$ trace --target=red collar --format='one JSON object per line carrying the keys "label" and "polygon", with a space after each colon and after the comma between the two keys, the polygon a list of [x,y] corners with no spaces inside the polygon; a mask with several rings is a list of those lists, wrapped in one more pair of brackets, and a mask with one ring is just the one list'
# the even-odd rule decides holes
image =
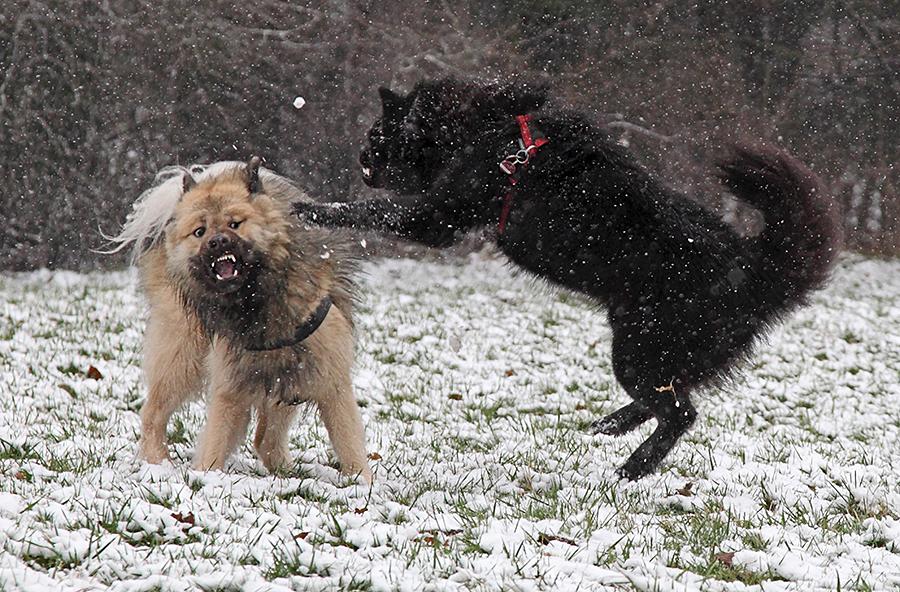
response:
{"label": "red collar", "polygon": [[[528,125],[531,120],[530,115],[516,116],[516,120],[519,125],[521,136],[520,144],[521,149],[514,154],[507,156],[499,165],[501,170],[509,176],[511,186],[515,186],[516,182],[515,174],[517,165],[524,167],[529,163],[532,156],[536,153],[538,148],[550,141],[543,137],[533,140],[531,132]],[[503,198],[503,207],[499,224],[499,233],[502,234],[508,217],[512,198],[512,190],[510,189]]]}

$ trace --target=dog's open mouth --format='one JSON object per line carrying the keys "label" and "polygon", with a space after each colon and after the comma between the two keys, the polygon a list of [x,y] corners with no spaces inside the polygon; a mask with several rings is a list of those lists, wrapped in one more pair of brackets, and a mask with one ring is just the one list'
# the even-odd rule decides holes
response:
{"label": "dog's open mouth", "polygon": [[361,169],[362,177],[364,184],[370,187],[377,187],[376,174],[375,169],[369,166],[364,165]]}
{"label": "dog's open mouth", "polygon": [[217,280],[228,280],[233,279],[239,276],[239,265],[236,257],[232,253],[227,253],[217,258],[211,265],[212,272]]}
{"label": "dog's open mouth", "polygon": [[217,292],[228,294],[240,289],[246,282],[250,280],[255,266],[254,259],[246,242],[233,233],[222,233],[211,238],[205,243],[196,261],[195,273],[197,278],[204,282],[208,287]]}

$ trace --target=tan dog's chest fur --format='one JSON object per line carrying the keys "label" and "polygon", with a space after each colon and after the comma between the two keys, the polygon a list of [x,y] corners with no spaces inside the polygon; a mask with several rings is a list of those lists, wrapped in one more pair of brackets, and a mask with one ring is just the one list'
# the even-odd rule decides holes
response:
{"label": "tan dog's chest fur", "polygon": [[[245,168],[237,165],[211,178],[189,179],[163,235],[140,256],[141,277],[151,308],[144,342],[144,370],[150,391],[142,411],[141,457],[154,464],[168,459],[166,427],[171,415],[186,401],[210,392],[208,421],[196,448],[195,468],[218,470],[245,439],[253,411],[258,421],[252,444],[268,471],[291,464],[287,436],[301,402],[315,403],[343,472],[373,479],[366,460],[363,428],[350,382],[353,361],[351,255],[346,240],[332,232],[293,226],[286,214],[290,202],[306,196],[270,172],[254,188],[252,163]],[[252,344],[276,342],[293,334],[327,295],[334,302],[320,326],[301,343],[268,351],[252,351]],[[224,262],[220,278],[215,255],[221,251]],[[210,260],[203,258],[215,249]]]}

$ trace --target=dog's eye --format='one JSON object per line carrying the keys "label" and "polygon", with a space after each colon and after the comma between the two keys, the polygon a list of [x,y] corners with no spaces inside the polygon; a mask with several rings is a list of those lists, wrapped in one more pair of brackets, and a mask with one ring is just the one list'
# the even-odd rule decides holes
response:
{"label": "dog's eye", "polygon": [[193,235],[198,238],[202,237],[205,233],[206,232],[206,228],[201,226],[197,228],[193,231]]}
{"label": "dog's eye", "polygon": [[229,227],[234,230],[238,229],[241,224],[241,221],[232,221],[229,223]]}

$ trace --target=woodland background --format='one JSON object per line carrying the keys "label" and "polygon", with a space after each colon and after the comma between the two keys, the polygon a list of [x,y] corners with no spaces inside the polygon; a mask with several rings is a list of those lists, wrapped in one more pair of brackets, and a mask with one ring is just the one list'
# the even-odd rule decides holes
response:
{"label": "woodland background", "polygon": [[[367,130],[380,111],[376,88],[383,85],[406,91],[420,78],[453,74],[485,77],[519,75],[551,83],[557,98],[591,108],[669,182],[740,222],[741,214],[709,178],[710,163],[725,142],[758,137],[788,148],[818,171],[843,207],[848,249],[885,256],[900,255],[900,5],[899,1],[745,0],[458,0],[454,2],[243,0],[0,0],[0,271],[46,268],[85,270],[123,266],[125,257],[101,255],[102,235],[116,233],[134,201],[162,166],[263,155],[267,166],[297,181],[318,199],[350,200],[368,195],[359,177],[357,158]],[[308,102],[301,110],[291,105],[298,95]]]}

